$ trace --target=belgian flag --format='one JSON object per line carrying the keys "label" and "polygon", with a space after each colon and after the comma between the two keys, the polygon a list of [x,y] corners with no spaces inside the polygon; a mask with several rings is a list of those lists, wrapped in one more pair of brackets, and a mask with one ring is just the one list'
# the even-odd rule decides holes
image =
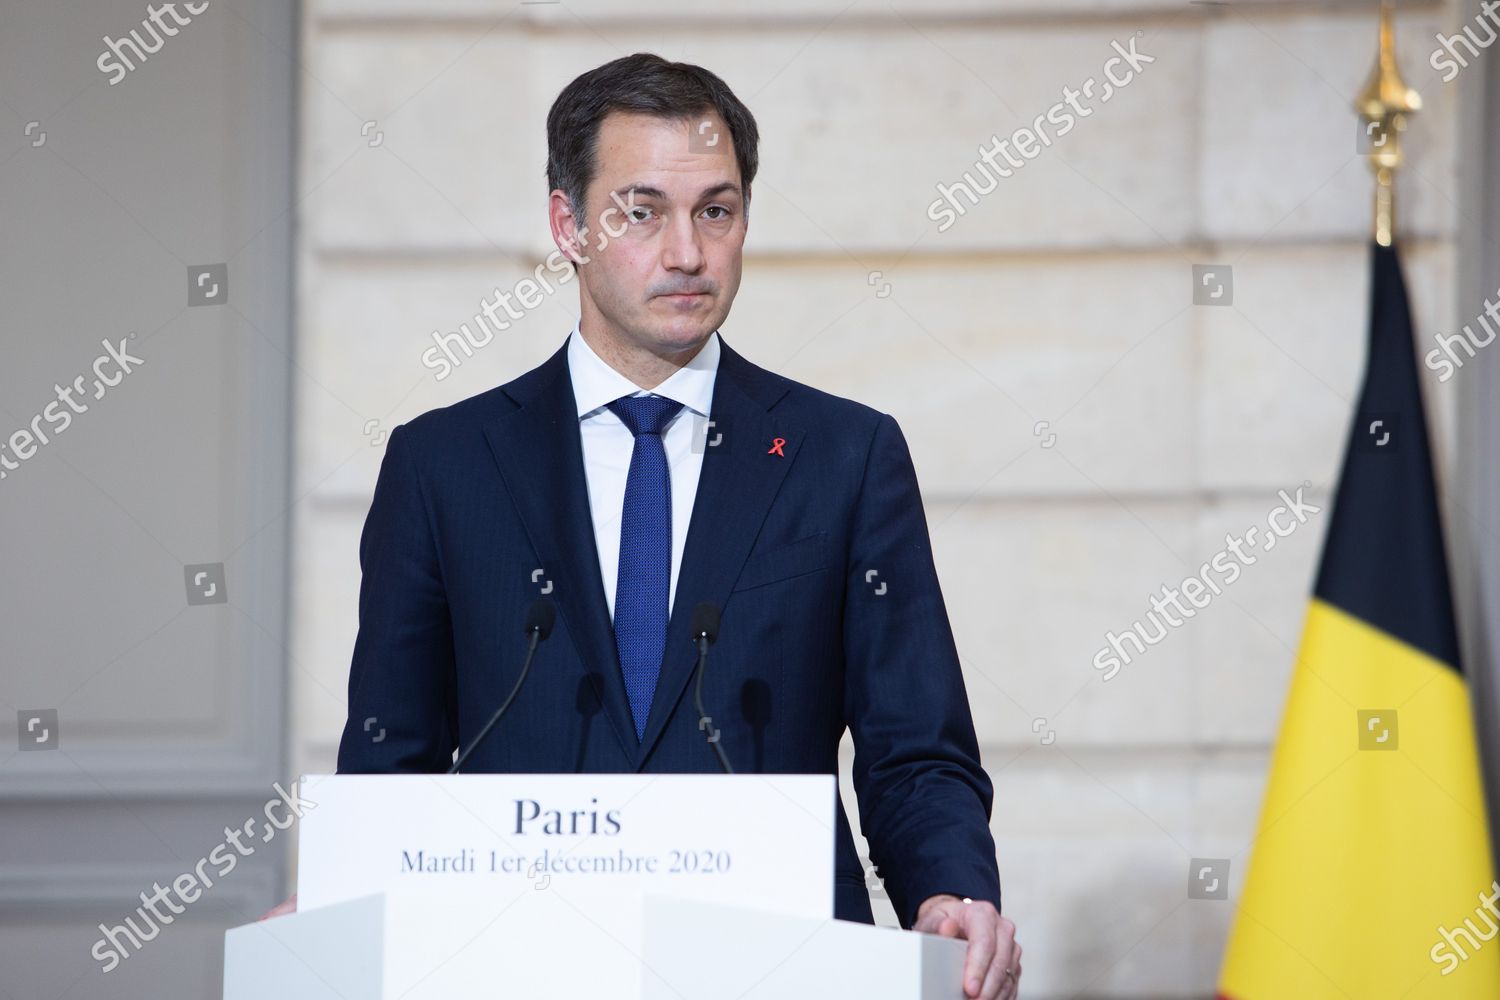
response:
{"label": "belgian flag", "polygon": [[1500,921],[1469,690],[1462,667],[1406,293],[1396,248],[1373,245],[1367,368],[1268,780],[1266,795],[1220,977],[1219,1000],[1421,1000],[1425,998],[1500,999]]}

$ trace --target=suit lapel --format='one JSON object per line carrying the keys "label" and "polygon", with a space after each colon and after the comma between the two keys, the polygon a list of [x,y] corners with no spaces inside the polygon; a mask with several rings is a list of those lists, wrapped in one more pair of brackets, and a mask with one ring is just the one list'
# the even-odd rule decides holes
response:
{"label": "suit lapel", "polygon": [[688,636],[693,608],[706,601],[722,609],[802,441],[805,431],[769,412],[786,390],[785,381],[754,365],[730,349],[720,335],[721,352],[710,409],[709,432],[667,632],[667,645],[644,737],[637,743],[604,591],[590,509],[575,400],[567,364],[566,343],[542,365],[502,388],[521,406],[485,425],[484,433],[531,542],[554,589],[552,595],[626,757],[638,771],[649,756],[696,666],[696,648]]}
{"label": "suit lapel", "polygon": [[550,595],[573,637],[578,654],[628,761],[637,759],[638,748],[608,612],[589,505],[576,405],[568,370],[565,343],[547,362],[504,388],[522,406],[488,424],[485,433],[499,469],[553,590]]}
{"label": "suit lapel", "polygon": [[[804,430],[769,411],[786,390],[787,383],[741,358],[720,336],[721,353],[710,410],[709,442],[720,442],[706,447],[668,627],[664,660],[636,764],[638,770],[649,756],[696,667],[697,653],[689,634],[693,609],[701,602],[710,602],[722,610],[781,485],[800,448]],[[724,621],[724,628],[734,628],[732,616]]]}

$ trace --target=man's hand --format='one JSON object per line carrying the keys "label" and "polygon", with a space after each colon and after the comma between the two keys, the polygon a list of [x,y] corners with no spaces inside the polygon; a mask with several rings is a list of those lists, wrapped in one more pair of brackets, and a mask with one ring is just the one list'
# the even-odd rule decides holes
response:
{"label": "man's hand", "polygon": [[257,922],[277,917],[296,912],[297,908],[297,893],[294,894],[257,919]]}
{"label": "man's hand", "polygon": [[1021,973],[1021,947],[1015,940],[1015,924],[997,911],[993,904],[980,900],[969,902],[953,895],[941,894],[930,897],[919,906],[913,930],[963,939],[969,941],[965,963],[965,994],[983,1000],[1014,1000],[1018,995],[1018,983]]}

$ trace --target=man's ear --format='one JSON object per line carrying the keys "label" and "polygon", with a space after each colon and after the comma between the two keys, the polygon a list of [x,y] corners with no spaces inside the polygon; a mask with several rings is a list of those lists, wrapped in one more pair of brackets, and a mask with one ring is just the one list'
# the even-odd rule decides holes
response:
{"label": "man's ear", "polygon": [[574,211],[566,194],[560,189],[554,189],[550,194],[548,207],[549,225],[554,243],[567,259],[577,264],[584,260],[588,233],[587,226],[579,224],[579,214]]}

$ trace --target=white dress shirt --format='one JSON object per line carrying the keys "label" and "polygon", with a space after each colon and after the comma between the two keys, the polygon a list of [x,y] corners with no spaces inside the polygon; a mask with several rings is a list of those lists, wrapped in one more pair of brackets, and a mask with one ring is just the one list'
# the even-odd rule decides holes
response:
{"label": "white dress shirt", "polygon": [[662,438],[670,474],[672,546],[668,606],[670,616],[700,474],[709,412],[720,353],[718,331],[713,332],[692,360],[652,390],[644,390],[611,367],[590,348],[575,325],[568,342],[568,364],[577,407],[589,502],[607,606],[613,620],[620,550],[620,528],[626,484],[635,437],[607,404],[623,396],[661,395],[683,404],[683,408],[666,425]]}

